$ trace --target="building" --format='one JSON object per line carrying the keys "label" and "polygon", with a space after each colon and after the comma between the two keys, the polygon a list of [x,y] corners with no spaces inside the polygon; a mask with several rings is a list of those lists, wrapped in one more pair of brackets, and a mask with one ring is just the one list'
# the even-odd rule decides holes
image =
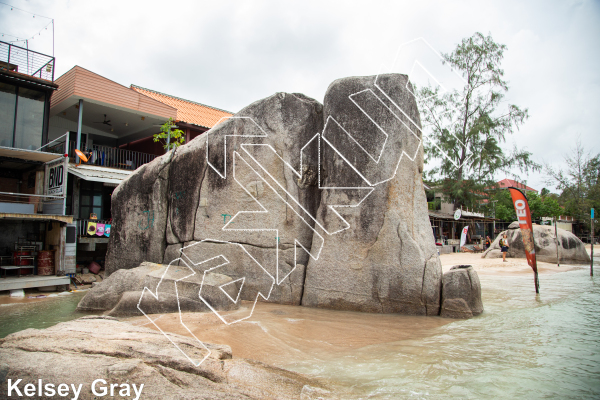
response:
{"label": "building", "polygon": [[506,189],[510,187],[514,187],[518,188],[522,190],[527,194],[527,192],[533,192],[538,193],[538,190],[531,188],[526,185],[514,180],[506,178],[496,183],[500,189]]}
{"label": "building", "polygon": [[70,279],[65,275],[74,265],[75,243],[73,217],[65,212],[67,162],[65,145],[49,146],[49,121],[50,99],[59,87],[54,81],[54,57],[0,41],[0,291],[16,289],[69,285]]}
{"label": "building", "polygon": [[[233,114],[204,105],[135,86],[127,87],[79,66],[75,66],[56,80],[59,90],[52,96],[48,134],[50,140],[61,141],[64,136],[68,137],[68,154],[69,158],[65,212],[73,216],[77,231],[77,263],[83,265],[95,261],[102,265],[106,254],[109,236],[105,228],[111,225],[111,196],[117,185],[137,168],[163,154],[165,150],[160,143],[154,142],[153,136],[169,118],[173,118],[186,135],[186,142],[204,133],[220,120]],[[90,154],[90,160],[86,163],[79,164],[76,159],[75,148]]]}

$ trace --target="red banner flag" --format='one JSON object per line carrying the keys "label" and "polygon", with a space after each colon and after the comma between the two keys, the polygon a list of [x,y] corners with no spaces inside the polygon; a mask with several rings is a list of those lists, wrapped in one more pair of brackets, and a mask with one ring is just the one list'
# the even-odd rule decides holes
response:
{"label": "red banner flag", "polygon": [[520,228],[526,256],[528,263],[534,271],[534,276],[536,291],[536,293],[539,293],[539,286],[537,266],[534,242],[534,237],[530,211],[527,199],[523,192],[517,188],[509,187],[509,189],[513,202]]}

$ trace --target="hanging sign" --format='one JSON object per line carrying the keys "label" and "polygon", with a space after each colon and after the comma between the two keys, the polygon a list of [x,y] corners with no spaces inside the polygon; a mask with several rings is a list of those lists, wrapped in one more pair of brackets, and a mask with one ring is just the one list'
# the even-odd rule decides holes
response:
{"label": "hanging sign", "polygon": [[47,169],[47,195],[63,195],[64,191],[65,168],[64,164],[61,160],[53,165],[49,165]]}
{"label": "hanging sign", "polygon": [[454,219],[456,220],[460,219],[460,218],[462,214],[462,213],[461,209],[457,209],[454,214]]}
{"label": "hanging sign", "polygon": [[105,231],[105,224],[97,223],[96,231],[96,235],[99,236],[103,236]]}
{"label": "hanging sign", "polygon": [[88,222],[87,230],[87,234],[91,236],[95,235],[96,233],[96,229],[97,223],[95,222]]}

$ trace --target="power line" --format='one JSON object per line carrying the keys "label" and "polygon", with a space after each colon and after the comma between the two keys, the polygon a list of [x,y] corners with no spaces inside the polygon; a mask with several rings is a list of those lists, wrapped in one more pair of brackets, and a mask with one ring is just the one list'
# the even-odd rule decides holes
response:
{"label": "power line", "polygon": [[52,28],[52,54],[54,57],[54,19],[52,18],[30,12],[16,7],[7,3],[0,1],[0,4],[10,7],[12,11],[13,9],[32,15],[34,19],[36,16],[50,20],[50,22],[39,31],[32,36],[25,39],[19,39],[19,37],[13,35],[7,34],[2,33],[2,36],[6,36],[5,35],[13,37],[17,39],[16,41],[12,41],[9,43],[14,43],[23,42],[27,43],[29,40],[33,40],[37,36],[41,36],[41,34],[45,29],[46,31],[51,24]]}
{"label": "power line", "polygon": [[37,17],[45,18],[51,20],[53,20],[53,18],[48,17],[33,13],[16,7],[7,3],[0,1],[0,4],[7,5],[5,6],[11,7],[11,10],[15,9],[29,14],[32,15],[33,15],[34,19],[37,15]]}

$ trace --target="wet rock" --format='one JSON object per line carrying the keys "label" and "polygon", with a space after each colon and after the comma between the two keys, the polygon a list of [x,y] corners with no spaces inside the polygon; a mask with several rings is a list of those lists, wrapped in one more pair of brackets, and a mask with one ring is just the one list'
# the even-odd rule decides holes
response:
{"label": "wet rock", "polygon": [[[559,228],[558,231],[559,258],[561,263],[581,264],[590,262],[590,257],[585,248],[585,244],[576,236],[570,232]],[[557,263],[557,241],[554,227],[541,225],[533,224],[533,229],[536,258],[539,262]],[[509,249],[507,253],[507,257],[514,258],[525,258],[525,251],[518,222],[516,221],[509,225],[508,229],[500,233],[487,251],[483,253],[482,258],[501,258],[502,254],[500,250],[499,242],[505,232],[509,243]]]}
{"label": "wet rock", "polygon": [[[147,314],[157,314],[179,312],[205,312],[210,310],[207,306],[198,296],[202,287],[202,295],[215,310],[230,310],[237,309],[240,305],[230,300],[236,297],[240,287],[240,283],[234,283],[232,278],[221,274],[209,273],[204,276],[202,272],[195,273],[185,266],[172,265],[170,266],[145,262],[137,268],[117,271],[102,282],[98,283],[89,290],[78,305],[77,309],[83,311],[107,311],[107,315],[118,316],[129,316],[142,315],[140,308]],[[229,297],[225,296],[221,287],[228,293]]]}
{"label": "wet rock", "polygon": [[[86,400],[97,398],[91,391],[92,381],[103,379],[108,382],[126,382],[137,386],[144,385],[141,398],[173,400],[188,399],[301,399],[304,386],[309,386],[326,391],[330,388],[318,380],[260,363],[241,359],[232,359],[231,348],[221,345],[205,344],[211,353],[198,367],[193,364],[159,332],[143,327],[134,326],[109,317],[85,317],[77,320],[61,323],[44,330],[29,329],[12,334],[0,340],[0,359],[4,361],[0,366],[0,393],[7,393],[7,380],[22,379],[21,386],[33,382],[37,388],[39,378],[44,382],[83,385],[79,399]],[[169,338],[192,357],[202,359],[206,353],[205,348],[190,338],[170,333]]]}
{"label": "wet rock", "polygon": [[483,313],[483,304],[481,298],[481,286],[476,272],[472,266],[464,265],[454,266],[447,272],[443,276],[441,316],[451,318],[469,318]]}

